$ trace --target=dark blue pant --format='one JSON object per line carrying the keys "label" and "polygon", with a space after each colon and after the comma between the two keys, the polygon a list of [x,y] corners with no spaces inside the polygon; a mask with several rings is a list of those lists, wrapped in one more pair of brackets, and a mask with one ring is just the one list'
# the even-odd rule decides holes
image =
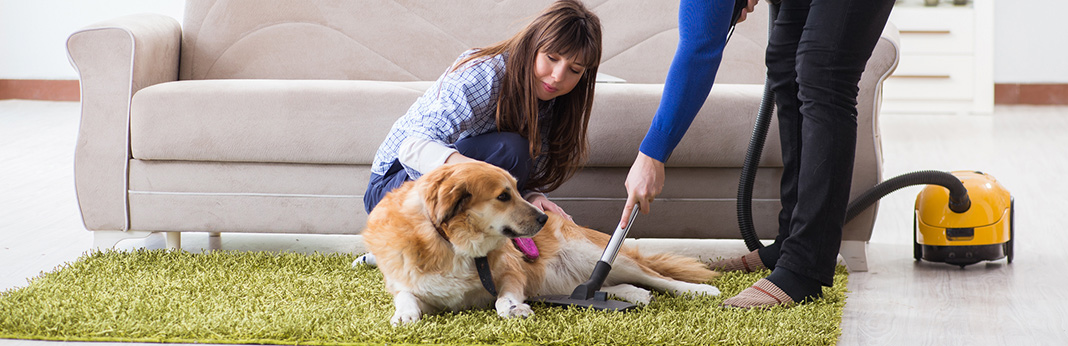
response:
{"label": "dark blue pant", "polygon": [[850,190],[857,134],[856,105],[861,75],[892,9],[894,0],[784,0],[776,9],[773,5],[770,15],[775,16],[766,55],[769,79],[776,101],[784,167],[781,188],[782,209],[779,216],[779,233],[773,245],[760,252],[762,260],[819,282],[826,286],[831,286],[842,234],[842,229]]}
{"label": "dark blue pant", "polygon": [[[456,141],[455,146],[459,153],[470,158],[486,162],[502,168],[510,172],[517,179],[519,191],[523,191],[532,170],[533,163],[529,153],[529,141],[516,133],[506,132],[493,132]],[[368,215],[387,193],[397,188],[407,181],[412,180],[399,162],[395,160],[384,175],[372,174],[364,197],[365,209]]]}

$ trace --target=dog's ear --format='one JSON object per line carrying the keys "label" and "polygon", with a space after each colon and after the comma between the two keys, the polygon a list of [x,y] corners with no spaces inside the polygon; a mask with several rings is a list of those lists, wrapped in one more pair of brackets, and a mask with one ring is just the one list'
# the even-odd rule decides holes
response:
{"label": "dog's ear", "polygon": [[439,227],[463,211],[472,195],[464,179],[458,179],[455,171],[451,169],[442,169],[422,178],[426,180],[424,189],[425,204],[433,224]]}

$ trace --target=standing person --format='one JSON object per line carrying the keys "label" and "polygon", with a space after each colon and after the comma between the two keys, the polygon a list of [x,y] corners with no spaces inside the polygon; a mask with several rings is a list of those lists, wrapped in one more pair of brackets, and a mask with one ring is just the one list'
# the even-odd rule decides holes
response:
{"label": "standing person", "polygon": [[[444,164],[480,160],[508,170],[517,180],[519,188],[525,198],[540,209],[568,216],[563,210],[543,194],[557,188],[573,175],[584,162],[588,151],[587,132],[593,101],[596,76],[602,53],[601,25],[598,17],[577,0],[561,0],[552,4],[515,36],[491,46],[467,51],[396,121],[376,154],[364,200],[366,212],[370,213],[386,193]],[[519,239],[516,246],[530,257],[537,255],[532,239]],[[373,256],[356,260],[373,263]]]}
{"label": "standing person", "polygon": [[[856,105],[861,75],[892,9],[894,0],[783,0],[781,4],[771,4],[770,15],[774,18],[766,53],[768,77],[776,102],[784,167],[780,190],[782,207],[779,217],[779,232],[773,244],[741,257],[716,262],[710,265],[717,269],[751,271],[772,267],[771,274],[735,296],[724,301],[724,306],[747,308],[787,305],[821,297],[823,286],[831,286],[840,244],[851,180],[837,178],[852,176],[856,139]],[[627,212],[637,203],[647,213],[649,204],[663,188],[665,156],[651,156],[643,147],[625,182],[628,193]],[[670,100],[665,97],[664,102],[676,102],[680,105],[661,105],[661,109],[677,109],[676,114],[658,112],[657,116],[666,118],[663,122],[675,125],[698,110],[705,97],[687,97]],[[682,40],[675,61],[689,59],[679,54],[701,54],[682,49]]]}

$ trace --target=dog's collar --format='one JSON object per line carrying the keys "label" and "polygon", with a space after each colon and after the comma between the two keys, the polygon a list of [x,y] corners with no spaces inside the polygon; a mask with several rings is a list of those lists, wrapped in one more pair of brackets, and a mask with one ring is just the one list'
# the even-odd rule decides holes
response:
{"label": "dog's collar", "polygon": [[[493,281],[487,256],[482,256],[474,259],[477,272],[482,285],[492,296],[496,297],[497,293]],[[449,238],[440,226],[435,226],[435,228],[438,233],[444,240],[448,242]]]}
{"label": "dog's collar", "polygon": [[479,278],[483,286],[492,296],[497,297],[497,292],[495,286],[492,279],[492,275],[490,271],[490,268],[487,257],[483,256],[484,257],[478,257],[474,259]]}

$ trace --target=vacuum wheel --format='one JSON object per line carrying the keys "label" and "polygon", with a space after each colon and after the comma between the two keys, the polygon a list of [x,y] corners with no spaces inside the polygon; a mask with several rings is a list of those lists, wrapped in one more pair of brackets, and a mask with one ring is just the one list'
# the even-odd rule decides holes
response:
{"label": "vacuum wheel", "polygon": [[1014,256],[1013,249],[1014,239],[1015,241],[1014,226],[1015,221],[1014,212],[1014,200],[1010,200],[1010,239],[1004,245],[1004,252],[1007,259],[1007,263],[1012,263]]}
{"label": "vacuum wheel", "polygon": [[[917,218],[914,212],[913,227],[914,249],[914,257],[916,261],[920,261],[922,258],[922,247],[920,243],[918,243],[917,232],[918,232],[917,225]],[[1011,223],[1010,228],[1011,230]],[[1010,242],[1011,244],[1011,237]]]}

